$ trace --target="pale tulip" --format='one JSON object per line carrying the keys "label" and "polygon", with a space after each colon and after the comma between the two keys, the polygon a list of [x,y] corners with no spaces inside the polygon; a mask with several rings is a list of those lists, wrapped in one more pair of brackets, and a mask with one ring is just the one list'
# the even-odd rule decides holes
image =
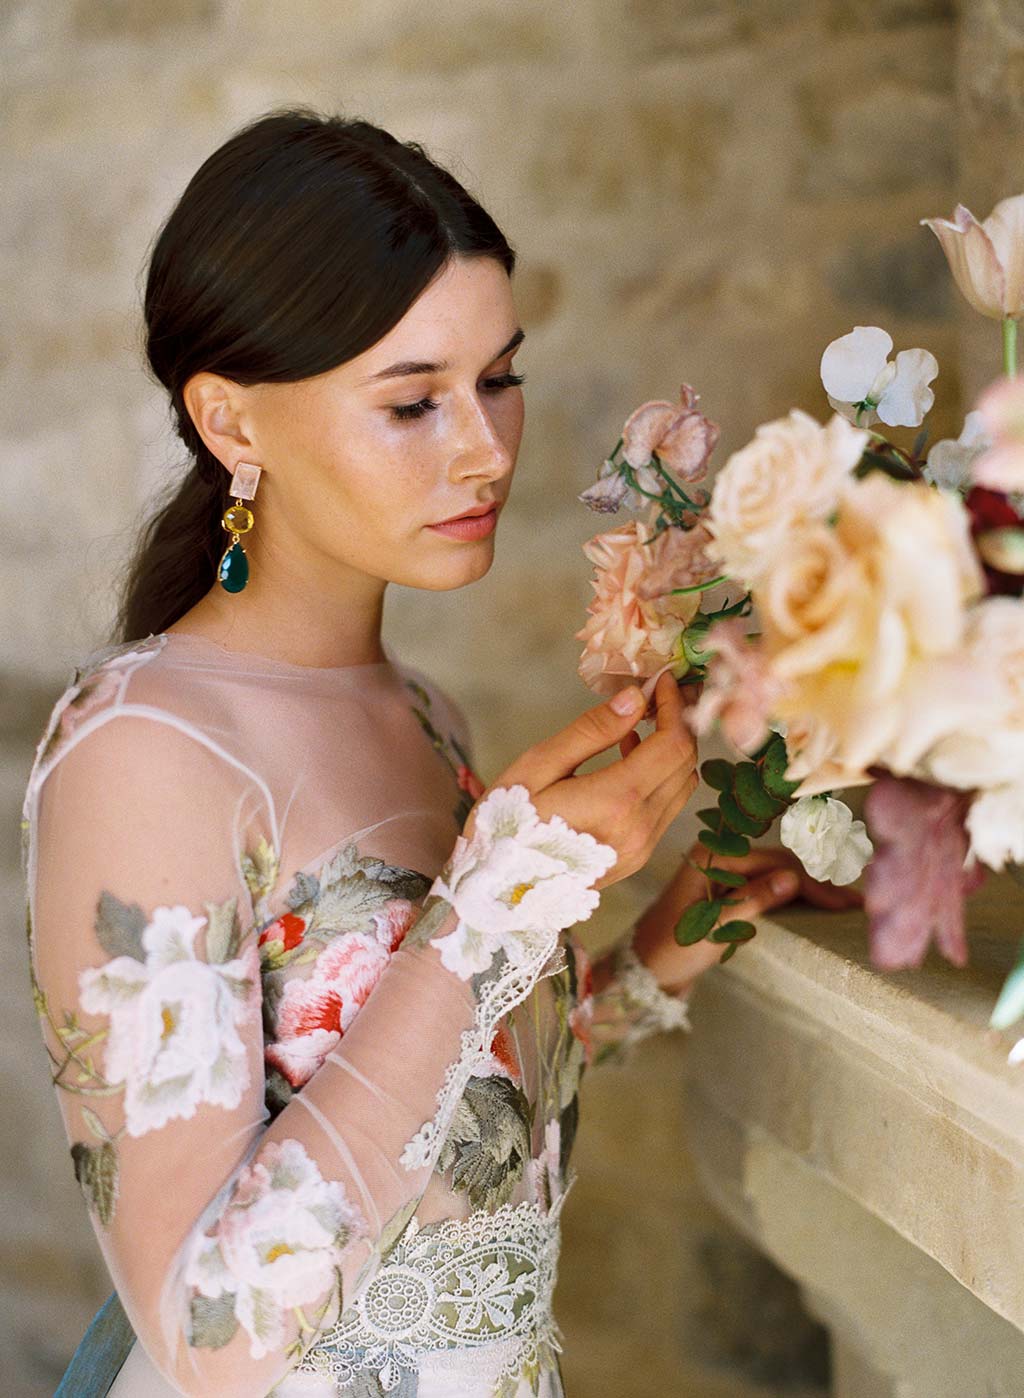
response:
{"label": "pale tulip", "polygon": [[1014,195],[1000,200],[982,223],[961,202],[956,205],[953,220],[939,218],[919,220],[921,224],[929,227],[938,237],[958,287],[974,309],[991,318],[1020,317],[1024,312],[1024,195]]}

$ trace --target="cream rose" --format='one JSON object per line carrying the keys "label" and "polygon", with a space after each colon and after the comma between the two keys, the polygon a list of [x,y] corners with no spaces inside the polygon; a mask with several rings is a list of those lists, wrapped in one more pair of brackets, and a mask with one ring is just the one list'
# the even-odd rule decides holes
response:
{"label": "cream rose", "polygon": [[[782,720],[809,717],[824,725],[835,741],[821,743],[821,751],[840,767],[860,771],[873,762],[886,763],[890,747],[921,723],[920,707],[936,701],[922,681],[932,661],[956,653],[964,638],[968,604],[983,592],[984,580],[971,546],[967,516],[959,496],[914,483],[898,483],[876,472],[861,480],[850,480],[841,491],[835,526],[811,525],[791,532],[786,548],[779,550],[754,593],[774,671],[788,683],[775,711]],[[907,738],[903,760],[910,763],[919,755]]]}
{"label": "cream rose", "polygon": [[716,477],[706,520],[714,540],[710,548],[730,573],[752,583],[763,575],[797,522],[823,520],[834,510],[841,488],[870,440],[868,431],[856,428],[836,413],[824,427],[800,409],[792,409],[787,416],[758,426],[751,442],[731,455]]}

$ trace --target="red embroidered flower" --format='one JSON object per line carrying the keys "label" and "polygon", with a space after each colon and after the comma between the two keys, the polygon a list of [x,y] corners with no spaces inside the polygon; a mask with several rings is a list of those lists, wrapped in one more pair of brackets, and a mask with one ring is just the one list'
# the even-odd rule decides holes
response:
{"label": "red embroidered flower", "polygon": [[420,911],[416,904],[405,898],[396,898],[388,901],[380,911],[374,913],[373,918],[377,939],[391,952],[397,949]]}
{"label": "red embroidered flower", "polygon": [[262,945],[269,940],[277,940],[282,942],[285,951],[289,951],[299,944],[302,939],[306,925],[305,920],[294,913],[287,913],[282,915],[264,929],[258,939],[258,945]]}
{"label": "red embroidered flower", "polygon": [[521,1084],[522,1074],[515,1048],[513,1036],[503,1021],[498,1027],[491,1042],[490,1051],[491,1057],[487,1064],[477,1069],[476,1075],[482,1077],[502,1075],[507,1077],[516,1084]]}
{"label": "red embroidered flower", "polygon": [[475,800],[482,796],[486,788],[482,781],[469,766],[463,763],[458,766],[457,778],[459,788],[469,794]]}

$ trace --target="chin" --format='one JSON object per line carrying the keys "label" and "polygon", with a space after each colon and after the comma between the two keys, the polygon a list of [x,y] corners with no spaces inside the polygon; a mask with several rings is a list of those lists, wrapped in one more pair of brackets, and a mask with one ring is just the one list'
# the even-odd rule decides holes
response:
{"label": "chin", "polygon": [[433,559],[431,563],[413,571],[406,577],[392,579],[401,585],[436,591],[453,590],[477,581],[489,571],[494,559],[494,542],[491,536],[470,544],[463,544],[446,559]]}

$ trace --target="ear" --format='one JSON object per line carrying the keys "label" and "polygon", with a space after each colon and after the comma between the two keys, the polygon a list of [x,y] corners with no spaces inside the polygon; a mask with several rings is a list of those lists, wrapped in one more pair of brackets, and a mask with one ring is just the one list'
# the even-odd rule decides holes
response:
{"label": "ear", "polygon": [[244,422],[247,404],[243,387],[220,375],[207,371],[200,371],[193,375],[184,386],[183,399],[197,431],[210,451],[231,473],[239,459],[253,460],[255,449]]}

